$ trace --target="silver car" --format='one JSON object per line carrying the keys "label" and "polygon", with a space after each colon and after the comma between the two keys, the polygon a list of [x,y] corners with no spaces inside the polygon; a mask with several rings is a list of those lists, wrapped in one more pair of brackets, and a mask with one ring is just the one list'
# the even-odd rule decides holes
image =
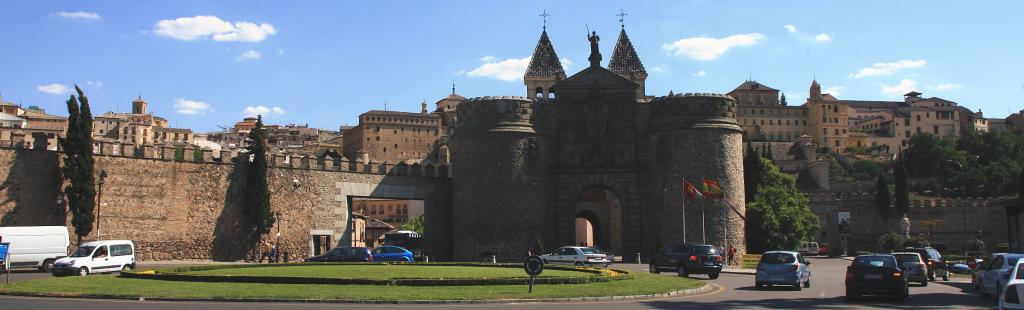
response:
{"label": "silver car", "polygon": [[790,285],[795,286],[798,290],[810,287],[811,277],[810,263],[800,253],[792,251],[770,251],[763,254],[757,268],[757,272],[755,278],[755,285],[757,289],[761,289],[766,286],[777,285]]}
{"label": "silver car", "polygon": [[920,254],[915,252],[895,252],[891,254],[896,257],[899,263],[901,268],[906,276],[908,282],[917,282],[926,287],[928,283],[927,270],[927,266]]}
{"label": "silver car", "polygon": [[579,267],[587,266],[596,267],[608,267],[611,263],[607,258],[606,254],[602,253],[595,249],[588,247],[570,246],[560,248],[549,254],[539,255],[545,264],[560,264],[573,265]]}

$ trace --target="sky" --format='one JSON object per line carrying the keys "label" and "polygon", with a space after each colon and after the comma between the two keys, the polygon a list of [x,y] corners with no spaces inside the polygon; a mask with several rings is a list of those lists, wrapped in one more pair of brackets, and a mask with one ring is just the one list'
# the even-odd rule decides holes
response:
{"label": "sky", "polygon": [[849,100],[900,100],[910,89],[950,100],[991,117],[1003,117],[1024,108],[1024,43],[1021,1],[433,1],[182,1],[0,1],[0,95],[5,101],[42,107],[51,114],[67,115],[65,102],[76,84],[83,88],[96,114],[108,111],[130,112],[132,100],[141,95],[149,104],[150,112],[168,119],[172,126],[210,132],[233,124],[248,115],[262,114],[272,124],[294,123],[335,130],[341,125],[355,125],[359,114],[374,109],[419,112],[422,100],[433,110],[434,102],[450,94],[453,81],[459,94],[467,97],[527,94],[521,78],[543,27],[541,13],[547,11],[547,31],[569,76],[585,68],[590,47],[584,32],[589,28],[601,36],[600,46],[606,67],[620,27],[618,12],[625,11],[624,27],[648,72],[647,95],[688,92],[727,93],[749,78],[784,92],[791,106],[804,103],[812,78],[821,82],[824,91]]}

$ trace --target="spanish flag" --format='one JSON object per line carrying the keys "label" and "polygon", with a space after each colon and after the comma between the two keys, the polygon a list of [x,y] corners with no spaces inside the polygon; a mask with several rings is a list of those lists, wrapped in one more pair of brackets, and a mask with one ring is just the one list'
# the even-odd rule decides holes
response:
{"label": "spanish flag", "polygon": [[724,197],[724,192],[716,180],[706,179],[702,179],[704,190],[703,192],[706,197],[711,198],[720,198]]}
{"label": "spanish flag", "polygon": [[690,183],[685,180],[683,181],[684,195],[685,198],[694,199],[703,199],[704,195],[694,186]]}

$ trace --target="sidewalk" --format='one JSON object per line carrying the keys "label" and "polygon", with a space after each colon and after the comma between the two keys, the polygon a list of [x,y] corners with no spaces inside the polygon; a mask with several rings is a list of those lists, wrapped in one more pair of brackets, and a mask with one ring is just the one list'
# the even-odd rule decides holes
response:
{"label": "sidewalk", "polygon": [[754,269],[741,268],[737,267],[730,266],[730,267],[723,268],[722,273],[731,274],[752,275],[756,275],[756,270]]}

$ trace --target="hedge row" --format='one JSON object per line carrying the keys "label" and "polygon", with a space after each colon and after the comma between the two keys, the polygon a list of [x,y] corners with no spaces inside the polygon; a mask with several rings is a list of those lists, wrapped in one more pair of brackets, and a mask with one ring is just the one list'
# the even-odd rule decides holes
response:
{"label": "hedge row", "polygon": [[[427,278],[367,279],[348,279],[303,277],[194,275],[185,273],[195,271],[238,268],[330,265],[349,265],[360,264],[364,265],[368,263],[290,263],[284,264],[223,265],[219,266],[202,266],[175,268],[165,271],[147,271],[125,272],[121,273],[120,277],[131,278],[176,281],[201,282],[259,283],[278,284],[317,284],[340,285],[449,286],[510,285],[524,285],[529,283],[529,277],[502,278],[467,278],[461,279]],[[630,279],[634,276],[625,271],[605,269],[581,268],[554,266],[546,266],[547,269],[576,271],[591,274],[588,276],[568,277],[536,278],[534,284],[581,284]],[[445,263],[424,263],[416,265],[430,266],[490,267],[495,268],[523,268],[517,264]],[[380,265],[386,265],[389,263],[369,263]]]}

